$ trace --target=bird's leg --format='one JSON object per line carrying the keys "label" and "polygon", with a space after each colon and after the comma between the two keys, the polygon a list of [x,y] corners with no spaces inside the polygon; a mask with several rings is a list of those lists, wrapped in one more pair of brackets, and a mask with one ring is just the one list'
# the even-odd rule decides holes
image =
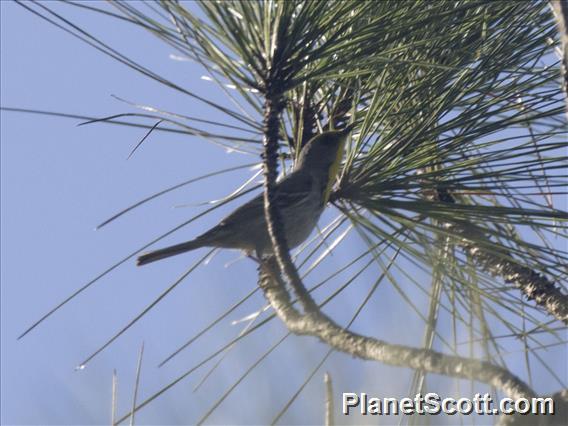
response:
{"label": "bird's leg", "polygon": [[261,255],[259,250],[257,249],[253,252],[255,253],[254,255],[252,251],[246,251],[245,253],[246,257],[247,257],[255,262],[259,265],[263,264],[262,263],[262,255]]}
{"label": "bird's leg", "polygon": [[245,256],[252,260],[256,263],[260,265],[262,262],[262,260],[256,256],[251,254],[249,254]]}

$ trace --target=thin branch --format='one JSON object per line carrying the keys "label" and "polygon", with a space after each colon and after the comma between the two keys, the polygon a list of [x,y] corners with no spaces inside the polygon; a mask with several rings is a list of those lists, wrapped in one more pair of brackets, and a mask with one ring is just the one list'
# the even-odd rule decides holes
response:
{"label": "thin branch", "polygon": [[268,260],[261,263],[259,282],[264,294],[279,317],[285,324],[290,331],[298,335],[310,335],[318,338],[335,349],[362,359],[378,361],[390,365],[410,368],[457,378],[473,380],[491,385],[499,389],[511,398],[530,398],[536,395],[534,391],[520,379],[504,368],[479,360],[447,355],[434,351],[393,344],[345,330],[320,311],[313,311],[303,315],[293,308],[284,283],[279,276],[274,260]]}
{"label": "thin branch", "polygon": [[[264,149],[264,212],[268,230],[274,253],[281,271],[287,277],[299,300],[306,312],[318,310],[317,306],[303,285],[299,274],[292,261],[283,230],[283,221],[275,199],[275,189],[277,174],[279,119],[284,106],[282,85],[279,76],[272,70],[266,80],[264,111],[263,141]],[[276,51],[274,55],[273,62],[277,64],[281,44],[276,40]]]}
{"label": "thin branch", "polygon": [[118,378],[116,369],[113,369],[112,379],[111,398],[111,426],[117,425],[116,420],[117,405],[118,395]]}
{"label": "thin branch", "polygon": [[[557,319],[568,325],[568,296],[563,294],[556,284],[543,275],[535,271],[530,268],[509,260],[510,256],[506,252],[502,257],[486,251],[479,247],[479,245],[464,239],[461,244],[462,248],[473,260],[479,267],[493,276],[501,277],[505,282],[513,285],[518,289],[526,296],[528,300],[534,300],[537,305],[541,307]],[[465,228],[457,231],[466,235]]]}
{"label": "thin branch", "polygon": [[325,426],[332,426],[335,424],[334,417],[333,389],[332,380],[330,375],[327,371],[324,376],[325,392]]}
{"label": "thin branch", "polygon": [[[476,228],[465,223],[461,225],[454,222],[445,224],[446,228],[463,237],[459,243],[464,252],[484,271],[496,277],[500,277],[507,283],[511,284],[530,300],[534,300],[536,304],[560,321],[568,325],[568,296],[563,294],[556,284],[543,275],[527,267],[513,261],[510,253],[502,247],[496,246],[489,251],[479,244],[478,240],[487,241],[486,247],[492,246],[491,241]],[[427,199],[455,204],[455,197],[446,189],[439,188],[434,191],[424,194]]]}

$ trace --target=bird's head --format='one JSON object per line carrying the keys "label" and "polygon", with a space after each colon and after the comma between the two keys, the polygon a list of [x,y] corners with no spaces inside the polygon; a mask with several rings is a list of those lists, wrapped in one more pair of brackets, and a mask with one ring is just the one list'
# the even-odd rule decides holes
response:
{"label": "bird's head", "polygon": [[344,152],[345,144],[349,132],[353,129],[354,125],[350,125],[341,130],[327,131],[314,137],[308,142],[302,150],[295,169],[304,169],[317,176],[321,176],[325,178],[327,183],[324,197],[324,201],[327,202],[329,194],[337,176]]}

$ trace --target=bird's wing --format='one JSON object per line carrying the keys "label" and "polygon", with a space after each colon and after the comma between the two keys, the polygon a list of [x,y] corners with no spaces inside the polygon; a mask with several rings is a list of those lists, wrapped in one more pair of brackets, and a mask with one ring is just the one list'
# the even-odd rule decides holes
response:
{"label": "bird's wing", "polygon": [[[265,235],[266,223],[265,219],[263,194],[260,194],[238,208],[226,217],[217,225],[195,239],[200,244],[204,246],[208,245],[215,246],[243,248],[243,241],[247,240],[250,245],[261,243]],[[295,172],[278,182],[275,189],[275,199],[283,215],[289,214],[289,207],[295,205],[301,209],[301,205],[312,200],[313,182],[312,177],[308,174]],[[246,237],[241,234],[247,233]],[[218,244],[221,240],[222,245]]]}
{"label": "bird's wing", "polygon": [[[296,204],[302,203],[313,191],[313,184],[311,176],[305,173],[292,173],[276,184],[275,199],[280,209]],[[228,216],[221,221],[219,225],[224,226],[235,224],[241,224],[250,220],[257,222],[264,219],[264,199],[262,193],[238,208]]]}

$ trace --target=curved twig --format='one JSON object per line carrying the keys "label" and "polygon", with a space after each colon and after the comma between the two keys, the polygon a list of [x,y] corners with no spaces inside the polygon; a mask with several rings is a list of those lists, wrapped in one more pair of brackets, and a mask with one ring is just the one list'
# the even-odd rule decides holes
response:
{"label": "curved twig", "polygon": [[531,398],[536,396],[535,392],[523,381],[504,368],[484,361],[456,356],[451,356],[434,351],[393,344],[345,330],[320,311],[314,311],[303,315],[293,308],[284,284],[279,275],[274,261],[268,260],[261,264],[259,281],[264,294],[279,317],[290,331],[298,335],[308,335],[316,337],[333,348],[362,359],[379,361],[390,365],[410,368],[457,378],[473,380],[491,385],[499,389],[512,398]]}
{"label": "curved twig", "polygon": [[277,39],[275,52],[272,59],[273,66],[271,67],[265,80],[265,91],[263,138],[264,153],[263,157],[264,175],[264,211],[268,231],[273,248],[273,252],[278,263],[281,272],[288,280],[295,292],[302,306],[306,312],[317,311],[318,307],[303,285],[299,274],[292,261],[283,230],[283,222],[277,204],[273,202],[277,175],[278,146],[279,130],[279,118],[285,104],[283,98],[284,89],[278,69],[279,58],[282,44]]}

